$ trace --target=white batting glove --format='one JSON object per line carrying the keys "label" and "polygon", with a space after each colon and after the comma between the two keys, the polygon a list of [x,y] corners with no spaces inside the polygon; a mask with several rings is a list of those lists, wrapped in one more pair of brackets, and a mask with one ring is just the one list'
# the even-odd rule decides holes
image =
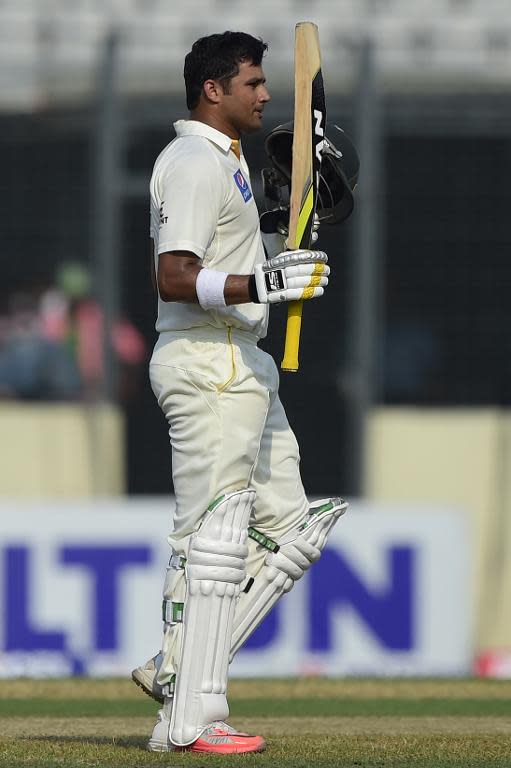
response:
{"label": "white batting glove", "polygon": [[262,264],[256,265],[254,279],[255,289],[257,297],[253,297],[258,303],[271,303],[298,300],[307,300],[322,296],[325,288],[328,284],[328,277],[330,270],[327,264],[328,259],[327,254],[321,251],[303,250],[296,250],[283,252]]}

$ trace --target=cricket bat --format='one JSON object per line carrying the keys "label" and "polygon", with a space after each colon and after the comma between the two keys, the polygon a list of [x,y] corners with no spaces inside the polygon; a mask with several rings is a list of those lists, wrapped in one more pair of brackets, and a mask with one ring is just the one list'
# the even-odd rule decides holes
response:
{"label": "cricket bat", "polygon": [[[322,75],[318,28],[312,22],[300,22],[295,27],[295,91],[294,120],[288,249],[309,248],[311,244],[312,225],[316,207],[323,140],[326,122],[326,109]],[[285,371],[296,372],[299,366],[298,357],[303,301],[289,302],[284,356],[280,367]]]}

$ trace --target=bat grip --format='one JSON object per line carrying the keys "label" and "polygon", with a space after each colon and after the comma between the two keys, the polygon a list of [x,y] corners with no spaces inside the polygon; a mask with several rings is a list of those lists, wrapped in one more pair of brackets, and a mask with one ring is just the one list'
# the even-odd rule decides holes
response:
{"label": "bat grip", "polygon": [[289,372],[297,372],[299,365],[298,359],[303,301],[289,301],[288,308],[288,312],[285,343],[284,357],[281,363],[282,370]]}

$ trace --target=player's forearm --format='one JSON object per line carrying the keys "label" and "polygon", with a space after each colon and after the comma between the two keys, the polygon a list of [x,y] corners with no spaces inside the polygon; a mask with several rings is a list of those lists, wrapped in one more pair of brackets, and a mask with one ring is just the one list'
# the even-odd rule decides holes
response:
{"label": "player's forearm", "polygon": [[190,252],[169,252],[160,255],[158,267],[158,288],[161,299],[166,302],[173,302],[200,303],[197,290],[197,283],[200,272],[199,285],[206,278],[206,288],[208,293],[218,291],[219,295],[218,299],[227,305],[246,304],[258,298],[254,296],[253,287],[251,294],[250,286],[253,281],[253,276],[221,273],[202,266],[197,256]]}
{"label": "player's forearm", "polygon": [[[166,302],[175,302],[198,303],[197,288],[197,279],[200,269],[190,273],[184,278],[177,280],[160,281],[159,286],[160,298]],[[232,274],[227,276],[223,289],[223,294],[226,305],[246,304],[254,300],[251,297],[249,286],[250,276]]]}
{"label": "player's forearm", "polygon": [[254,275],[247,275],[229,274],[208,268],[204,268],[197,273],[195,284],[196,299],[203,309],[220,309],[225,306],[238,305],[254,302],[259,303],[254,281]]}
{"label": "player's forearm", "polygon": [[227,278],[224,287],[224,297],[226,305],[246,304],[253,301],[250,291],[250,276],[246,275],[240,275],[230,274]]}

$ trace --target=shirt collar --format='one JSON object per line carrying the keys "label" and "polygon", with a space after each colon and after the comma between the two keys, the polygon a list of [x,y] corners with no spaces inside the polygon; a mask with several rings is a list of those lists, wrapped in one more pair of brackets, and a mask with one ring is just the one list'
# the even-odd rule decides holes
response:
{"label": "shirt collar", "polygon": [[[182,119],[174,122],[174,127],[177,136],[198,135],[206,138],[215,144],[226,153],[230,151],[231,145],[231,138],[214,128],[200,121],[194,120],[188,120]],[[240,147],[241,150],[241,142]]]}

